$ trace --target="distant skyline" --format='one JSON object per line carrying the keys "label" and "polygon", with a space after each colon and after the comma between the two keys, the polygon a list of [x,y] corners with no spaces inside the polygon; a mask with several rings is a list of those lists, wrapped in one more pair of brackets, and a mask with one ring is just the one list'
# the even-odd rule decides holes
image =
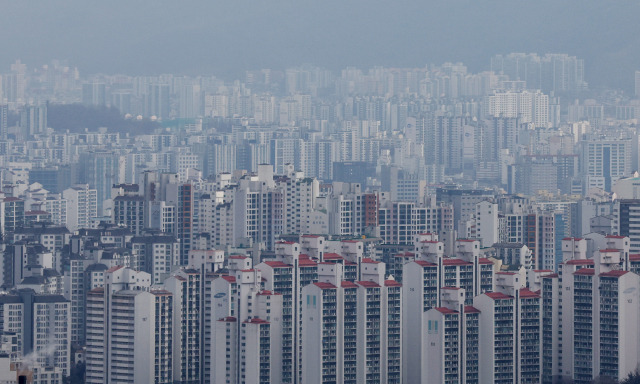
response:
{"label": "distant skyline", "polygon": [[634,71],[640,68],[640,28],[636,19],[640,11],[640,3],[631,1],[555,0],[530,1],[496,0],[481,2],[468,0],[436,1],[399,0],[394,2],[357,0],[349,1],[329,0],[322,2],[276,0],[267,2],[241,0],[226,2],[197,0],[177,3],[165,0],[131,2],[120,0],[87,3],[77,0],[62,0],[54,2],[3,2],[0,17],[0,72],[8,71],[10,63],[19,58],[30,66],[44,64],[53,58],[66,59],[84,73],[124,73],[133,75],[158,73],[213,74],[228,77],[241,77],[245,70],[268,68],[279,69],[309,63],[336,71],[349,65],[365,68],[377,65],[405,67],[415,67],[452,61],[465,63],[474,72],[488,69],[490,57],[495,54],[515,52],[566,53],[585,59],[587,80],[592,88],[607,86],[633,91]]}

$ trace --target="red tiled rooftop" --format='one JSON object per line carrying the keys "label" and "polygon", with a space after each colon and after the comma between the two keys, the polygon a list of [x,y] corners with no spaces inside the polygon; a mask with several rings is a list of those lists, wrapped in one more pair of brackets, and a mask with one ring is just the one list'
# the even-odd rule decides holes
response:
{"label": "red tiled rooftop", "polygon": [[269,322],[265,320],[258,318],[252,318],[252,319],[244,321],[244,323],[251,324],[269,324]]}
{"label": "red tiled rooftop", "polygon": [[367,263],[378,264],[381,262],[368,258],[364,258],[360,261],[363,263]]}
{"label": "red tiled rooftop", "polygon": [[570,265],[593,265],[594,263],[595,262],[591,259],[576,259],[574,260],[570,260],[565,263],[565,264]]}
{"label": "red tiled rooftop", "polygon": [[232,316],[228,316],[220,319],[217,321],[224,322],[236,322],[237,320],[236,318]]}
{"label": "red tiled rooftop", "polygon": [[575,274],[573,275],[594,275],[595,272],[594,269],[590,268],[582,268],[573,273]]}
{"label": "red tiled rooftop", "polygon": [[453,258],[446,258],[448,259],[443,259],[443,265],[447,266],[452,265],[471,265],[472,263],[459,259]]}
{"label": "red tiled rooftop", "polygon": [[269,266],[273,268],[291,268],[291,265],[283,263],[282,261],[265,261],[264,263]]}
{"label": "red tiled rooftop", "polygon": [[325,253],[322,259],[329,260],[343,259],[343,257],[336,253]]}
{"label": "red tiled rooftop", "polygon": [[527,288],[521,288],[520,291],[520,297],[523,298],[538,298],[541,296],[537,293],[532,291]]}
{"label": "red tiled rooftop", "polygon": [[464,312],[467,313],[480,313],[480,310],[472,306],[465,306],[464,308]]}
{"label": "red tiled rooftop", "polygon": [[605,272],[600,274],[601,277],[620,277],[626,274],[627,272],[628,271],[616,270],[611,270],[613,271]]}
{"label": "red tiled rooftop", "polygon": [[436,307],[435,309],[441,313],[446,314],[451,314],[458,313],[458,312],[449,308],[443,307]]}
{"label": "red tiled rooftop", "polygon": [[236,278],[234,276],[224,275],[220,277],[227,281],[231,283],[235,283],[236,282]]}
{"label": "red tiled rooftop", "polygon": [[414,262],[423,267],[432,267],[437,265],[433,263],[432,263],[422,260],[417,260]]}
{"label": "red tiled rooftop", "polygon": [[236,259],[243,260],[249,257],[241,255],[233,255],[228,257],[230,258],[228,259]]}
{"label": "red tiled rooftop", "polygon": [[490,259],[486,258],[479,258],[479,264],[493,264],[493,263]]}
{"label": "red tiled rooftop", "polygon": [[350,281],[342,281],[341,283],[341,287],[344,288],[357,288],[357,285],[354,283]]}
{"label": "red tiled rooftop", "polygon": [[39,215],[48,214],[48,212],[40,210],[31,210],[33,211],[29,211],[25,212],[25,215]]}
{"label": "red tiled rooftop", "polygon": [[488,295],[487,296],[494,300],[509,299],[513,298],[512,297],[502,293],[498,292],[488,292],[484,294]]}
{"label": "red tiled rooftop", "polygon": [[105,272],[107,273],[111,273],[123,268],[125,267],[121,265],[119,266],[115,266],[110,268]]}
{"label": "red tiled rooftop", "polygon": [[401,287],[402,285],[402,284],[394,280],[385,280],[384,285],[388,287]]}
{"label": "red tiled rooftop", "polygon": [[621,239],[625,238],[627,236],[613,235],[608,235],[604,238],[608,238]]}
{"label": "red tiled rooftop", "polygon": [[621,252],[617,249],[602,249],[598,251],[601,253],[606,253]]}
{"label": "red tiled rooftop", "polygon": [[553,274],[550,274],[542,276],[542,278],[557,278],[560,276],[556,273],[551,273]]}
{"label": "red tiled rooftop", "polygon": [[260,292],[256,295],[262,295],[266,296],[275,295],[282,295],[279,293],[268,290],[264,290]]}
{"label": "red tiled rooftop", "polygon": [[332,284],[324,282],[316,282],[315,285],[321,289],[334,289],[337,287]]}
{"label": "red tiled rooftop", "polygon": [[358,281],[357,284],[366,288],[373,288],[380,287],[378,284],[372,281]]}
{"label": "red tiled rooftop", "polygon": [[317,264],[315,261],[309,258],[300,258],[298,264],[301,267],[305,267],[316,266]]}

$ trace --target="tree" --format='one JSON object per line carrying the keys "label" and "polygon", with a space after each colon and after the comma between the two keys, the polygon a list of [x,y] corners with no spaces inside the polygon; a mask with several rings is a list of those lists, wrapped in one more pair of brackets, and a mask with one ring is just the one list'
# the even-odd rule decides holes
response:
{"label": "tree", "polygon": [[640,384],[640,372],[637,368],[636,370],[628,374],[628,376],[619,383],[621,384]]}

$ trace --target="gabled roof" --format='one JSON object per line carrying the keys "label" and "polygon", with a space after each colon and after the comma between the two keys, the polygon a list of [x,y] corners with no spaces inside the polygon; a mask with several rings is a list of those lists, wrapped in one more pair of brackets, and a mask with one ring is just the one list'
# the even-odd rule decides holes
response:
{"label": "gabled roof", "polygon": [[381,286],[372,281],[358,281],[357,284],[366,288],[374,288],[379,287]]}
{"label": "gabled roof", "polygon": [[338,288],[334,285],[329,283],[323,282],[317,282],[313,284],[315,285],[321,289],[333,289]]}
{"label": "gabled roof", "polygon": [[510,299],[514,298],[513,297],[500,292],[489,292],[485,293],[487,296],[494,300]]}
{"label": "gabled roof", "polygon": [[600,274],[601,277],[620,277],[628,273],[627,271],[619,270],[611,270],[613,271],[605,272]]}

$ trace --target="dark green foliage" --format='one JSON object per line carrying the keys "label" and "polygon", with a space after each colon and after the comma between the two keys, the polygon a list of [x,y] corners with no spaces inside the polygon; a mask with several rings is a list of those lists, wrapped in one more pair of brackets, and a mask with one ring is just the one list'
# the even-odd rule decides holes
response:
{"label": "dark green foliage", "polygon": [[626,378],[621,381],[620,380],[620,384],[640,384],[640,373],[636,368],[636,370],[630,373],[629,374]]}

